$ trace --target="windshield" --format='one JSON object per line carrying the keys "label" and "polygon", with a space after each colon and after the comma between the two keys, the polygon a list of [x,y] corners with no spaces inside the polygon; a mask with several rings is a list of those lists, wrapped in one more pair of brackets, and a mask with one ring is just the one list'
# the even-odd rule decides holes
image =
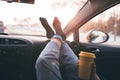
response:
{"label": "windshield", "polygon": [[83,5],[87,0],[35,0],[35,2],[36,3],[32,4],[16,3],[16,2],[9,3],[4,1],[0,1],[0,7],[1,5],[0,12],[0,22],[1,20],[4,24],[4,27],[6,27],[4,31],[5,33],[12,34],[18,34],[41,35],[45,35],[45,31],[41,24],[39,20],[39,17],[45,17],[48,21],[51,26],[52,26],[52,22],[54,17],[57,16],[60,20],[62,24],[62,28],[64,28],[64,27],[69,21]]}

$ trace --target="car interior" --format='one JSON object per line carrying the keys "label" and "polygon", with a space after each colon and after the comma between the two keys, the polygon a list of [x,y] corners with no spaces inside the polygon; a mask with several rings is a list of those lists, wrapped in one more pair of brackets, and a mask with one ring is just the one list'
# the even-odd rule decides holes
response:
{"label": "car interior", "polygon": [[[96,64],[96,70],[98,75],[101,79],[102,80],[119,80],[120,78],[119,74],[120,70],[120,47],[109,46],[107,45],[103,45],[100,43],[105,43],[108,39],[109,38],[108,35],[104,34],[106,35],[106,39],[104,41],[97,43],[93,41],[93,43],[88,43],[80,42],[79,39],[79,28],[80,28],[88,21],[97,15],[106,10],[120,3],[120,0],[87,0],[87,1],[83,6],[74,16],[68,23],[63,30],[68,38],[72,33],[73,35],[73,41],[71,41],[67,40],[68,44],[78,57],[79,57],[79,55],[80,51],[93,52],[96,56],[95,62]],[[50,40],[45,36],[23,35],[15,34],[11,34],[3,33],[1,34],[0,35],[0,80],[37,80],[36,77],[35,64],[36,60],[46,45]],[[1,1],[6,1],[11,4],[13,3],[11,2],[26,3],[34,4],[34,0],[30,0],[33,2],[23,2],[29,0],[3,0]],[[95,40],[97,39],[92,39]]]}

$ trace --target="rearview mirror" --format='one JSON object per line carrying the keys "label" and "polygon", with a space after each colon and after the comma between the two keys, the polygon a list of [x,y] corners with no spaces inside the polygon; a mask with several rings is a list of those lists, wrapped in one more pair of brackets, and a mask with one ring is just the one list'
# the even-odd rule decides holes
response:
{"label": "rearview mirror", "polygon": [[6,1],[10,3],[14,2],[23,3],[34,4],[35,0],[3,0],[1,1]]}
{"label": "rearview mirror", "polygon": [[92,30],[88,31],[88,33],[86,35],[86,39],[88,43],[102,43],[106,42],[109,38],[109,35],[108,34],[101,31],[93,30]]}

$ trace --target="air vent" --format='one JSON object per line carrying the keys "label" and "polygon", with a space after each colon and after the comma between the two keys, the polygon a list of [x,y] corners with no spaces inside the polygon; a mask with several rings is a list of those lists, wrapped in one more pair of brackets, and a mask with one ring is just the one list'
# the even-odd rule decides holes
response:
{"label": "air vent", "polygon": [[9,44],[27,44],[25,41],[14,39],[9,39]]}
{"label": "air vent", "polygon": [[5,44],[6,43],[5,38],[0,38],[0,44]]}
{"label": "air vent", "polygon": [[5,44],[16,45],[23,45],[27,44],[25,41],[16,39],[12,39],[4,38],[0,38],[0,44],[5,45]]}

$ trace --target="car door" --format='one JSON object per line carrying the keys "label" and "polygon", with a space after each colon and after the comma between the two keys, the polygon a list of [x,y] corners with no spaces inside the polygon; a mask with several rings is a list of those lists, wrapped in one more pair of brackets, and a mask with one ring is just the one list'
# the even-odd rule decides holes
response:
{"label": "car door", "polygon": [[[120,37],[120,33],[119,35],[120,27],[120,23],[119,25],[120,19],[119,17],[120,15],[118,11],[120,11],[120,4],[117,4],[117,5],[105,11],[92,19],[80,28],[79,30],[80,38],[79,36],[80,41],[79,46],[79,51],[84,51],[91,52],[95,53],[96,57],[95,61],[96,65],[96,69],[98,74],[102,80],[119,80],[120,78],[119,74],[120,70],[120,43],[119,45]],[[108,34],[109,36],[109,38],[107,42],[103,43],[88,43],[84,40],[86,40],[86,33],[90,30],[92,29],[102,31]]]}
{"label": "car door", "polygon": [[120,70],[120,49],[119,45],[118,47],[108,45],[98,44],[81,43],[79,43],[79,50],[81,51],[85,51],[95,53],[96,57],[96,58],[95,60],[97,73],[102,80],[119,80],[120,78],[119,74]]}

